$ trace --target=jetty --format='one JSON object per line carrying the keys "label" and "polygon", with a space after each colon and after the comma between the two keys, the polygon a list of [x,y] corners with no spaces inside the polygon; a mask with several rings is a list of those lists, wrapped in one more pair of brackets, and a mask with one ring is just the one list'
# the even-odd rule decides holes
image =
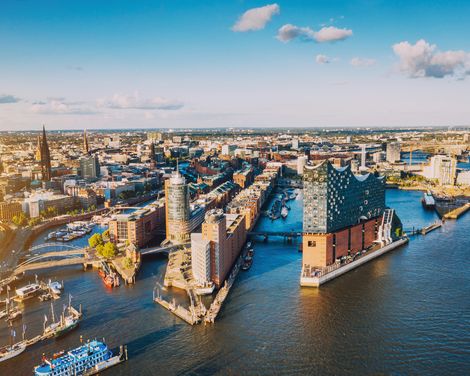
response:
{"label": "jetty", "polygon": [[421,234],[424,235],[428,234],[428,233],[433,231],[441,227],[442,227],[442,221],[438,221],[434,223],[421,229]]}
{"label": "jetty", "polygon": [[470,203],[467,203],[462,206],[450,211],[443,216],[446,219],[458,219],[458,218],[469,210],[470,210]]}

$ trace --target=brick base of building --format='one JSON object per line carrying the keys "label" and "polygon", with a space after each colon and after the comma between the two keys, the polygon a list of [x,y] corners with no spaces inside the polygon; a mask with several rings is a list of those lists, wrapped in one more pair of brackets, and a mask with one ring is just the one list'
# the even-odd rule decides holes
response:
{"label": "brick base of building", "polygon": [[302,249],[303,251],[303,266],[307,265],[311,267],[324,267],[333,264],[336,259],[349,255],[370,247],[377,238],[378,229],[381,223],[382,217],[377,217],[353,226],[348,227],[332,233],[320,234],[312,233],[303,235]]}

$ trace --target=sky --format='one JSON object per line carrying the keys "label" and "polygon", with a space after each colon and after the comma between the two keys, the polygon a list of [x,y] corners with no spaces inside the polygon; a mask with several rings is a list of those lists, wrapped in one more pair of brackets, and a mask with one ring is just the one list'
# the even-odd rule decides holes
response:
{"label": "sky", "polygon": [[259,127],[355,127],[454,125],[470,125],[470,0],[286,0],[282,1],[208,0],[82,0],[78,1],[26,0],[1,0],[0,5],[0,130],[21,130],[40,129],[44,123],[47,129]]}

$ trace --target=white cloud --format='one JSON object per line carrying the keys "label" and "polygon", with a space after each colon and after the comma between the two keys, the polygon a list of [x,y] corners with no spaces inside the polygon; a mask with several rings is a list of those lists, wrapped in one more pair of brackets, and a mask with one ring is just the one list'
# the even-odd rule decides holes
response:
{"label": "white cloud", "polygon": [[341,41],[349,37],[353,34],[352,30],[343,28],[343,29],[338,28],[331,26],[327,27],[324,27],[315,33],[315,40],[320,43],[327,42]]}
{"label": "white cloud", "polygon": [[367,58],[365,58],[355,57],[351,59],[350,64],[355,67],[368,67],[376,64],[376,60]]}
{"label": "white cloud", "polygon": [[253,31],[263,29],[273,16],[280,13],[280,8],[278,4],[274,3],[262,7],[254,8],[250,9],[243,14],[237,21],[232,28],[232,31],[239,32]]}
{"label": "white cloud", "polygon": [[88,115],[97,113],[96,109],[87,105],[82,102],[66,102],[63,98],[59,98],[55,99],[52,98],[45,101],[40,101],[34,102],[30,108],[32,112],[40,114],[63,115]]}
{"label": "white cloud", "polygon": [[12,95],[4,94],[0,94],[0,104],[9,104],[16,103],[20,102],[20,98],[18,98]]}
{"label": "white cloud", "polygon": [[353,35],[352,30],[343,28],[344,29],[337,28],[332,26],[324,27],[317,31],[315,31],[308,27],[300,27],[290,24],[283,25],[278,31],[277,39],[281,41],[286,43],[296,38],[299,38],[305,41],[314,41],[320,43],[340,41],[348,38]]}
{"label": "white cloud", "polygon": [[178,110],[184,106],[182,102],[167,99],[161,97],[145,98],[141,98],[137,92],[133,95],[114,94],[112,98],[98,100],[98,107],[105,107],[113,109],[127,109],[150,110]]}
{"label": "white cloud", "polygon": [[410,78],[432,77],[437,78],[443,78],[447,76],[451,76],[460,79],[464,79],[466,75],[470,75],[470,53],[460,50],[439,52],[436,45],[432,45],[422,39],[413,45],[406,41],[398,43],[392,46],[394,53],[400,58],[400,70]]}
{"label": "white cloud", "polygon": [[334,61],[333,60],[333,59],[325,55],[319,54],[318,54],[315,59],[315,61],[319,64],[328,64]]}

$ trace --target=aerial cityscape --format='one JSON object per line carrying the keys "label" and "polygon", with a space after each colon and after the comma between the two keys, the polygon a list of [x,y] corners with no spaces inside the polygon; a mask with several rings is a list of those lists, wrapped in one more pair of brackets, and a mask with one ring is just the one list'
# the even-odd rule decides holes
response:
{"label": "aerial cityscape", "polygon": [[0,63],[3,72],[0,90],[0,375],[470,375],[470,272],[468,265],[470,214],[470,111],[468,106],[470,58],[469,45],[470,3],[417,0],[397,3],[359,0],[274,3],[189,1],[43,2],[6,0],[0,7],[0,39],[7,53]]}

